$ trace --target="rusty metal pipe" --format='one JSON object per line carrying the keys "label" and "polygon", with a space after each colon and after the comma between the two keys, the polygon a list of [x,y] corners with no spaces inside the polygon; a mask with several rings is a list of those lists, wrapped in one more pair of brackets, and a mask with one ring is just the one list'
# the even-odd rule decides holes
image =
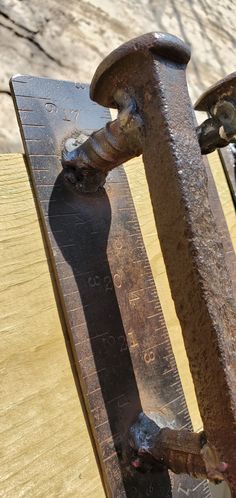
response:
{"label": "rusty metal pipe", "polygon": [[144,164],[158,233],[164,258],[172,295],[181,326],[205,431],[209,445],[215,447],[220,460],[227,464],[226,477],[234,497],[236,492],[236,343],[235,335],[236,325],[236,311],[231,282],[227,271],[223,249],[209,204],[206,172],[196,134],[192,108],[188,93],[185,72],[190,56],[189,48],[180,40],[173,36],[154,33],[140,37],[121,46],[103,61],[96,72],[91,87],[91,97],[100,104],[109,107],[117,107],[115,96],[118,91],[123,92],[135,101],[143,126],[141,137]]}

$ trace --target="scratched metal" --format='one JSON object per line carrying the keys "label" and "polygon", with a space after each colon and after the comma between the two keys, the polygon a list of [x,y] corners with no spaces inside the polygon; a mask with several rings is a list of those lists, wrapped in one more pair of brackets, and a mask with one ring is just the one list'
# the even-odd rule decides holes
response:
{"label": "scratched metal", "polygon": [[207,482],[194,480],[187,476],[171,476],[172,493],[168,473],[142,474],[131,468],[124,452],[128,428],[143,409],[148,415],[161,412],[174,427],[191,429],[191,424],[165,323],[152,274],[143,243],[139,225],[125,173],[122,168],[110,172],[105,191],[91,195],[75,194],[66,189],[61,178],[61,151],[66,138],[81,131],[89,133],[102,126],[110,117],[108,111],[89,100],[88,88],[80,84],[23,76],[17,76],[12,79],[11,85],[28,163],[54,267],[78,374],[101,464],[108,496],[134,498],[138,497],[163,498],[192,496],[196,498],[211,497]]}

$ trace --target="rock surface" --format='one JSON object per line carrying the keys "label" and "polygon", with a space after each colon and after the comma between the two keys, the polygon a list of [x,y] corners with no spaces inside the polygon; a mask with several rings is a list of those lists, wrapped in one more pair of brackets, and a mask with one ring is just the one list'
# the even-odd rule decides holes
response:
{"label": "rock surface", "polygon": [[0,58],[1,62],[0,85],[1,102],[0,113],[0,152],[20,152],[22,147],[8,84],[9,78],[14,74],[19,73],[90,82],[94,72],[101,59],[120,44],[133,37],[154,30],[169,32],[180,37],[192,46],[192,59],[189,65],[188,76],[191,97],[194,101],[203,90],[218,79],[235,70],[235,56],[236,0],[214,0],[175,0],[71,0],[67,3],[63,0],[0,0]]}

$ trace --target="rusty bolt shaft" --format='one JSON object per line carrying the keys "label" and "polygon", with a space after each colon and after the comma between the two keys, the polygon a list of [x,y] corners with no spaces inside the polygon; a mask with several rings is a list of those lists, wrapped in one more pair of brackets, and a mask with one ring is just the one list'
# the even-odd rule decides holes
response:
{"label": "rusty bolt shaft", "polygon": [[[117,92],[116,99],[119,109],[118,118],[112,122],[108,122],[105,127],[91,134],[90,137],[81,144],[77,145],[75,140],[75,147],[67,148],[67,142],[65,145],[62,162],[64,170],[64,179],[68,183],[76,190],[86,192],[96,190],[103,185],[107,174],[110,170],[132,158],[142,153],[141,142],[141,137],[143,125],[142,121],[136,109],[135,99],[127,98],[126,92]],[[100,175],[94,177],[99,170]],[[88,181],[91,177],[91,182]]]}

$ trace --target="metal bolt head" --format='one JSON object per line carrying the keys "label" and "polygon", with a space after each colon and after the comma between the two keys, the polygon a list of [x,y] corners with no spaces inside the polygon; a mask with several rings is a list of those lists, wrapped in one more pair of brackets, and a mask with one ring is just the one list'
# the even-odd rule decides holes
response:
{"label": "metal bolt head", "polygon": [[[135,38],[117,48],[106,57],[98,67],[91,82],[90,91],[90,95],[91,99],[104,106],[108,107],[117,108],[117,104],[114,98],[114,95],[118,89],[125,89],[128,75],[127,70],[123,68],[123,62],[126,57],[133,55],[140,54],[147,55],[151,53],[157,54],[162,57],[174,62],[178,62],[185,65],[189,62],[191,53],[189,46],[176,36],[169,34],[152,32]],[[134,68],[130,67],[129,74],[131,71],[134,82],[138,83],[139,74],[134,71]],[[142,72],[142,67],[139,67],[139,72]]]}
{"label": "metal bolt head", "polygon": [[236,72],[234,72],[219,81],[202,94],[195,104],[195,110],[208,112],[212,115],[212,111],[217,103],[221,100],[234,100],[236,103]]}

